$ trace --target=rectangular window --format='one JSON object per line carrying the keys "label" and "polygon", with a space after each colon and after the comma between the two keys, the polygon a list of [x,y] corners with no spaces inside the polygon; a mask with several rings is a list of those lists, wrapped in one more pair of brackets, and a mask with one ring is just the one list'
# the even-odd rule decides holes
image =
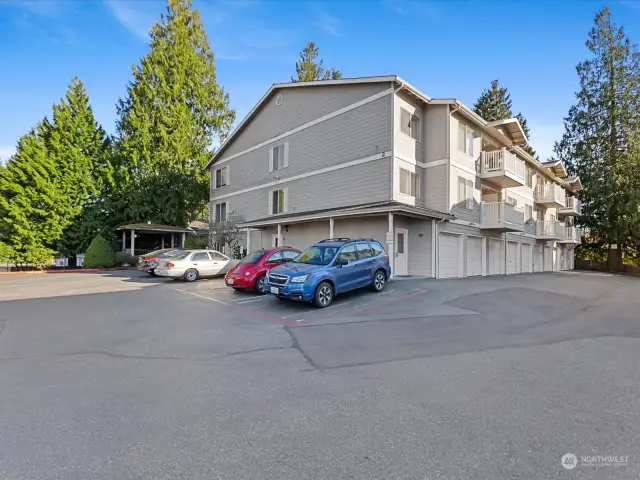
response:
{"label": "rectangular window", "polygon": [[228,184],[228,167],[226,166],[215,170],[215,187],[218,188],[225,186]]}
{"label": "rectangular window", "polygon": [[280,170],[288,166],[288,162],[289,150],[288,142],[275,146],[270,149],[269,170],[270,172]]}
{"label": "rectangular window", "polygon": [[507,198],[506,202],[510,204],[510,205],[517,206],[518,203],[516,199],[512,197],[507,196]]}
{"label": "rectangular window", "polygon": [[400,193],[418,198],[420,194],[420,178],[419,174],[400,168]]}
{"label": "rectangular window", "polygon": [[528,166],[526,166],[526,184],[529,188],[533,186],[533,177],[535,172],[534,169],[533,169]]}
{"label": "rectangular window", "polygon": [[214,221],[217,222],[223,222],[227,221],[227,203],[225,202],[226,203],[221,203],[215,204],[215,217]]}
{"label": "rectangular window", "polygon": [[462,177],[458,177],[458,203],[460,207],[470,209],[474,209],[474,200],[473,195],[474,187],[474,183],[472,180],[468,180]]}
{"label": "rectangular window", "polygon": [[533,209],[531,205],[525,205],[525,221],[532,219],[533,215]]}
{"label": "rectangular window", "polygon": [[284,213],[286,212],[286,189],[278,189],[270,192],[270,197],[269,201],[270,205],[270,214],[274,215]]}
{"label": "rectangular window", "polygon": [[420,141],[420,118],[410,113],[405,109],[401,108],[401,132],[404,133],[412,138],[417,141]]}
{"label": "rectangular window", "polygon": [[463,152],[471,156],[475,155],[474,154],[474,131],[466,125],[459,121],[458,124],[458,149]]}

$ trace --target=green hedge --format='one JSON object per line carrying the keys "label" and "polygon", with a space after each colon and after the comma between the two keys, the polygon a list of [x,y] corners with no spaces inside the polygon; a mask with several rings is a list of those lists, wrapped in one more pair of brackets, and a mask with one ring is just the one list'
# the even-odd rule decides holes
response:
{"label": "green hedge", "polygon": [[85,268],[104,268],[113,267],[115,262],[115,255],[108,243],[101,235],[97,235],[91,242],[85,253],[83,264]]}
{"label": "green hedge", "polygon": [[126,266],[124,265],[136,266],[138,261],[138,257],[132,255],[128,252],[115,252],[115,265],[118,266]]}

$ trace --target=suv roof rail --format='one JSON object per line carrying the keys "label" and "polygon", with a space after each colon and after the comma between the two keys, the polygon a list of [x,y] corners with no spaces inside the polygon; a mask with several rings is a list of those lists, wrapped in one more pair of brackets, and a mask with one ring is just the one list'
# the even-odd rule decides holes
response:
{"label": "suv roof rail", "polygon": [[332,238],[324,239],[318,242],[319,243],[329,242],[344,241],[351,241],[351,239],[347,237],[338,237],[336,238]]}
{"label": "suv roof rail", "polygon": [[353,241],[374,241],[380,243],[379,241],[373,238],[355,238],[357,239],[353,239]]}

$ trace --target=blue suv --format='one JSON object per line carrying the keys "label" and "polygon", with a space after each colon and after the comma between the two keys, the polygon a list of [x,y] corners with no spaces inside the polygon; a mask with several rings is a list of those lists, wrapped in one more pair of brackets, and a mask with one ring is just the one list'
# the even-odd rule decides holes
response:
{"label": "blue suv", "polygon": [[378,292],[383,290],[391,273],[389,258],[379,241],[368,238],[357,239],[338,238],[323,240],[309,247],[291,262],[272,269],[269,273],[267,291],[279,297],[300,301],[312,302],[315,307],[322,308],[328,307],[336,295],[351,290],[367,286]]}

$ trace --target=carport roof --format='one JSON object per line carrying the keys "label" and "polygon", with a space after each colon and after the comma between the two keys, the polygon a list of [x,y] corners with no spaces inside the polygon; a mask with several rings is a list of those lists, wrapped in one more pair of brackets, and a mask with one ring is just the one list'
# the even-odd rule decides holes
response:
{"label": "carport roof", "polygon": [[133,224],[123,225],[116,228],[116,230],[133,230],[143,232],[166,233],[194,233],[193,229],[186,227],[179,227],[175,226],[158,224],[150,223],[139,223],[137,224]]}
{"label": "carport roof", "polygon": [[237,226],[243,228],[272,226],[274,225],[326,219],[331,217],[336,218],[363,215],[377,215],[389,213],[400,213],[417,217],[424,217],[451,220],[455,218],[455,216],[426,208],[407,205],[397,202],[391,202],[383,202],[364,204],[341,209],[326,209],[302,212],[274,215],[249,222],[241,223]]}

